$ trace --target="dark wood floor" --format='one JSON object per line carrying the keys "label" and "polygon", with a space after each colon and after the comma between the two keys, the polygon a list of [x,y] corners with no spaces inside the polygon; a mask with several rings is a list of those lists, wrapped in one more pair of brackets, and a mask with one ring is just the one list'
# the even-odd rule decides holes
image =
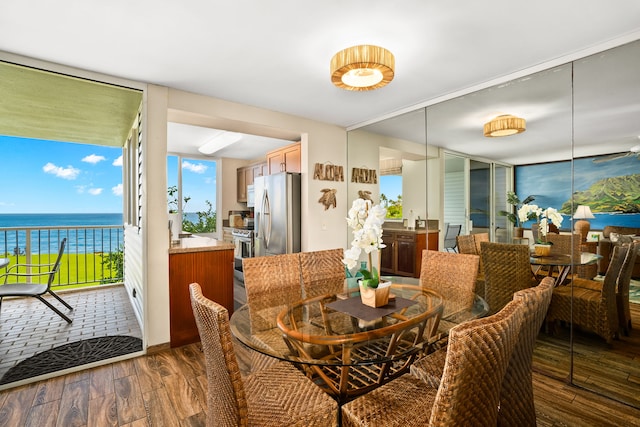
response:
{"label": "dark wood floor", "polygon": [[[622,335],[608,346],[603,339],[593,334],[577,330],[574,333],[573,379],[575,384],[601,394],[613,397],[617,400],[636,407],[640,407],[640,324],[640,304],[630,304],[633,327],[628,336]],[[536,348],[534,352],[534,369],[539,372],[558,379],[569,379],[569,328],[561,328],[552,335],[542,332],[538,337]]]}
{"label": "dark wood floor", "polygon": [[[205,426],[206,379],[202,353],[199,344],[190,345],[67,375],[0,392],[0,426],[66,426]],[[534,386],[538,426],[623,426],[640,425],[640,410],[631,407],[538,373],[534,371]],[[237,352],[242,369],[247,369],[248,351],[238,345]]]}

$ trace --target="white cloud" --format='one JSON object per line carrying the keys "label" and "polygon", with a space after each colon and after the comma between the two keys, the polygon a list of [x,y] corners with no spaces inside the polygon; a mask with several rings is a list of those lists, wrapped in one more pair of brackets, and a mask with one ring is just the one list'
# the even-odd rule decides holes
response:
{"label": "white cloud", "polygon": [[192,172],[200,174],[204,173],[207,169],[209,167],[205,165],[200,163],[198,164],[194,164],[187,161],[183,161],[182,165],[183,169],[186,169]]}
{"label": "white cloud", "polygon": [[106,160],[107,159],[103,156],[92,154],[83,158],[82,161],[87,163],[96,164],[102,161]]}
{"label": "white cloud", "polygon": [[111,188],[112,193],[117,196],[122,196],[123,192],[123,185],[121,184],[119,184]]}
{"label": "white cloud", "polygon": [[81,171],[71,166],[65,168],[57,166],[50,162],[43,166],[43,172],[51,174],[57,177],[69,180],[73,180],[77,178]]}
{"label": "white cloud", "polygon": [[89,194],[94,195],[100,195],[102,193],[103,189],[101,188],[92,188],[88,190]]}
{"label": "white cloud", "polygon": [[115,166],[120,166],[120,168],[123,164],[123,156],[121,155],[113,161],[112,165]]}

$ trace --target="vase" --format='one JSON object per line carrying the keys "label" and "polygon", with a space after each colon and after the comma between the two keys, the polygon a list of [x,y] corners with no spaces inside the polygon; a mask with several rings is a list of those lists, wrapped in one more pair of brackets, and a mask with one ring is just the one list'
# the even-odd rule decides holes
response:
{"label": "vase", "polygon": [[551,253],[551,245],[549,244],[534,244],[534,251],[535,255],[540,256],[549,256]]}
{"label": "vase", "polygon": [[380,282],[377,288],[371,288],[367,286],[363,285],[362,281],[359,281],[358,283],[360,291],[361,302],[365,305],[376,308],[384,306],[388,304],[391,283],[390,281],[384,282]]}
{"label": "vase", "polygon": [[523,227],[514,227],[513,231],[514,233],[514,237],[518,238],[522,238],[523,237],[524,229]]}

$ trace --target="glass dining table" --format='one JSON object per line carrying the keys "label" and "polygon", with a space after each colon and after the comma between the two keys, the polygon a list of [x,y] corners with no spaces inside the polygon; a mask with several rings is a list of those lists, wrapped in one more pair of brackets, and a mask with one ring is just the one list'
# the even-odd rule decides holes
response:
{"label": "glass dining table", "polygon": [[[431,351],[434,343],[446,337],[449,328],[458,323],[487,315],[488,307],[483,298],[477,297],[473,306],[451,315],[446,319],[440,319],[446,302],[438,292],[420,286],[418,279],[392,276],[383,278],[392,282],[389,305],[377,308],[368,307],[361,303],[358,288],[348,288],[346,280],[344,292],[337,294],[327,294],[286,304],[275,311],[269,309],[268,316],[277,316],[271,322],[255,321],[265,313],[254,312],[248,303],[234,312],[230,320],[232,334],[243,344],[252,350],[272,358],[292,362],[302,370],[316,383],[340,403],[344,403],[405,373],[416,358]],[[267,323],[277,325],[270,328],[258,327]]]}
{"label": "glass dining table", "polygon": [[554,285],[558,286],[563,284],[567,278],[573,267],[588,265],[596,263],[602,256],[598,254],[587,252],[581,252],[578,257],[567,254],[552,254],[548,256],[540,256],[532,254],[530,258],[530,262],[532,266],[545,266],[549,267],[547,274],[548,276],[552,276],[555,268],[558,268],[558,274],[554,277],[555,279]]}

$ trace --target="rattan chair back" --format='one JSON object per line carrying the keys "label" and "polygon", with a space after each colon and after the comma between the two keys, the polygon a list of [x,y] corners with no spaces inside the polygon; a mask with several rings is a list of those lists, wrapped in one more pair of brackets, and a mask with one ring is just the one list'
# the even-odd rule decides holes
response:
{"label": "rattan chair back", "polygon": [[478,255],[443,252],[428,250],[423,250],[420,278],[420,283],[423,288],[434,290],[443,296],[445,302],[443,315],[445,319],[459,312],[468,310],[473,304],[475,296],[475,290],[479,259]]}
{"label": "rattan chair back", "polygon": [[523,323],[518,339],[502,384],[498,425],[507,426],[536,426],[536,420],[532,380],[532,357],[536,339],[546,315],[552,296],[554,285],[554,279],[550,277],[545,277],[538,286],[516,292],[513,297],[514,300],[520,300],[524,302]]}
{"label": "rattan chair back", "polygon": [[616,295],[616,301],[619,323],[619,328],[627,336],[632,327],[629,300],[630,284],[632,273],[640,247],[640,242],[633,242],[629,249],[617,280]]}
{"label": "rattan chair back", "polygon": [[231,337],[228,312],[224,307],[204,297],[199,284],[194,283],[189,286],[191,302],[204,353],[207,376],[207,414],[206,423],[208,427],[219,426],[230,427],[254,425],[264,427],[303,426],[309,425],[328,427],[336,426],[337,419],[337,404],[294,367],[286,362],[279,362],[269,367],[243,378],[240,372]]}
{"label": "rattan chair back", "polygon": [[547,322],[572,322],[603,337],[608,344],[612,339],[618,335],[618,318],[616,302],[616,283],[629,248],[615,245],[611,260],[600,289],[592,289],[575,286],[559,286],[555,288],[547,316]]}
{"label": "rattan chair back", "polygon": [[200,285],[193,283],[189,287],[191,302],[200,337],[205,359],[208,386],[207,401],[207,425],[234,426],[247,425],[247,401],[239,367],[233,348],[227,310],[222,306],[206,298],[202,293]]}
{"label": "rattan chair back", "polygon": [[501,385],[520,332],[523,319],[524,301],[511,301],[498,314],[485,318],[471,321],[458,325],[451,330],[443,374],[434,403],[429,423],[432,426],[488,426],[497,424]]}
{"label": "rattan chair back", "polygon": [[345,274],[345,266],[342,260],[344,256],[344,250],[339,248],[335,249],[299,253],[302,278],[303,294],[303,298],[307,299],[326,294],[337,294],[343,292],[344,288]]}
{"label": "rattan chair back", "polygon": [[298,253],[278,255],[248,258],[243,258],[243,267],[244,281],[247,297],[247,303],[249,307],[251,328],[255,332],[276,328],[276,317],[287,305],[302,300],[302,293],[300,263],[300,258]]}
{"label": "rattan chair back", "polygon": [[467,235],[460,235],[456,237],[457,242],[458,252],[462,254],[469,254],[478,255],[475,243],[475,239],[473,234],[469,234]]}
{"label": "rattan chair back", "polygon": [[484,270],[485,286],[485,299],[489,306],[490,314],[497,313],[511,300],[515,292],[537,285],[531,269],[529,247],[525,245],[488,242],[481,242],[481,256]]}
{"label": "rattan chair back", "polygon": [[546,237],[547,241],[552,243],[551,250],[551,255],[571,255],[575,259],[579,259],[581,250],[580,248],[581,242],[581,234],[560,234],[548,233]]}

